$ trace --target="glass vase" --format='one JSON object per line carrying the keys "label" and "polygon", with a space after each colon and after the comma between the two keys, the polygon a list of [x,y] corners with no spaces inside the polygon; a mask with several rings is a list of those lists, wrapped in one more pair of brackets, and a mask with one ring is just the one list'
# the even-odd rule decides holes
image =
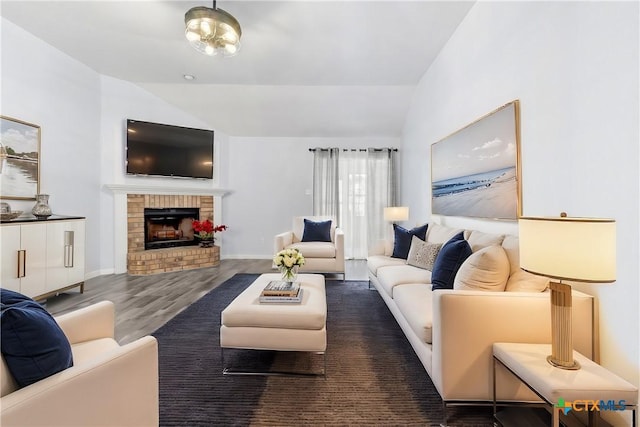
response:
{"label": "glass vase", "polygon": [[32,209],[32,213],[36,218],[41,219],[45,219],[52,215],[52,210],[48,204],[49,194],[36,194],[36,204]]}
{"label": "glass vase", "polygon": [[289,282],[296,282],[299,266],[295,265],[290,268],[285,267],[281,267],[280,269],[282,276],[282,281]]}

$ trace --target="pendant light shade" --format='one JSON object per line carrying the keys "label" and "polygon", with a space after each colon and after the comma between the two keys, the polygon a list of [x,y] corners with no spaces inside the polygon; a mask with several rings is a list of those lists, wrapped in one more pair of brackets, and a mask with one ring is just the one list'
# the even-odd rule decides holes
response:
{"label": "pendant light shade", "polygon": [[214,0],[212,8],[205,7],[201,6],[192,8],[185,13],[185,35],[190,44],[197,50],[202,53],[212,56],[220,54],[226,57],[233,56],[238,53],[240,46],[241,29],[239,23],[232,15],[221,9],[217,9]]}

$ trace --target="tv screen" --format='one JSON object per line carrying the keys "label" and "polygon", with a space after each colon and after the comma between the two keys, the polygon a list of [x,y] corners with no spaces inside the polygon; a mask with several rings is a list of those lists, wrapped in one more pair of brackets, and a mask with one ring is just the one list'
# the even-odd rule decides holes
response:
{"label": "tv screen", "polygon": [[126,170],[127,174],[198,178],[213,179],[213,154],[214,134],[212,130],[197,129],[128,119],[127,123]]}

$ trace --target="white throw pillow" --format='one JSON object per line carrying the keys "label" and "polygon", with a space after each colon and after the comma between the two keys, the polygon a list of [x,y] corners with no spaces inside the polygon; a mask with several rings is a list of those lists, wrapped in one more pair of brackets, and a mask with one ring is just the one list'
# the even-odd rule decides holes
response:
{"label": "white throw pillow", "polygon": [[426,242],[413,235],[411,242],[411,244],[406,263],[413,266],[431,271],[432,271],[435,260],[442,246],[440,243],[435,244]]}
{"label": "white throw pillow", "polygon": [[452,237],[464,230],[460,229],[456,229],[431,222],[427,230],[427,233],[425,241],[432,243],[441,243],[443,244],[449,241]]}
{"label": "white throw pillow", "polygon": [[493,245],[479,250],[467,258],[458,271],[454,280],[454,284],[453,288],[456,290],[474,290],[497,291],[504,291],[509,276],[510,270],[509,260],[504,250],[501,246]]}
{"label": "white throw pillow", "polygon": [[535,275],[523,270],[521,270],[514,273],[509,277],[505,290],[509,292],[542,292],[546,290],[549,284],[549,278],[544,276]]}
{"label": "white throw pillow", "polygon": [[475,252],[483,248],[494,245],[500,245],[503,241],[505,237],[504,235],[500,235],[488,233],[481,232],[476,230],[472,230],[465,234],[465,238],[471,247],[472,251]]}
{"label": "white throw pillow", "polygon": [[544,292],[548,286],[549,278],[532,274],[521,269],[519,265],[519,238],[515,236],[506,236],[502,244],[502,246],[508,256],[510,263],[510,275],[505,290],[509,292]]}

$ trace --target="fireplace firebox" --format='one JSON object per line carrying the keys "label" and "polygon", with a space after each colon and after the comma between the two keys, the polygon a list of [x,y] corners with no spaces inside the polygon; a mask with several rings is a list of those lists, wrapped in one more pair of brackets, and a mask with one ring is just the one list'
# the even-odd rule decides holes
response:
{"label": "fireplace firebox", "polygon": [[193,220],[199,219],[199,208],[144,208],[144,220],[145,250],[194,245],[198,243],[194,237],[194,231],[192,225]]}

